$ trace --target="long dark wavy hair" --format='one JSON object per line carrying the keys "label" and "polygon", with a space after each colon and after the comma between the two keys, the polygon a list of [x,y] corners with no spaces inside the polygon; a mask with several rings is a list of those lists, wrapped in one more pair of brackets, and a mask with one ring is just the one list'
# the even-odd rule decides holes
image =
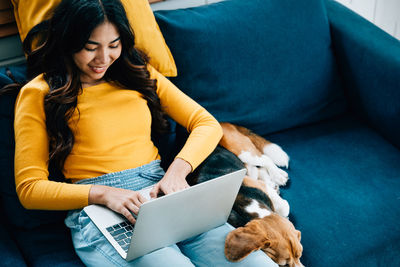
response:
{"label": "long dark wavy hair", "polygon": [[[45,96],[44,105],[47,131],[50,139],[49,150],[49,168],[64,169],[64,163],[74,144],[74,135],[67,123],[77,107],[77,97],[83,91],[80,79],[80,72],[73,60],[73,54],[83,49],[94,29],[105,21],[112,23],[118,30],[122,47],[121,55],[108,69],[105,74],[104,79],[109,82],[114,82],[126,89],[136,90],[142,94],[147,103],[152,115],[152,131],[161,132],[168,128],[168,122],[162,109],[159,98],[156,93],[156,80],[150,79],[150,75],[146,67],[148,59],[146,55],[134,47],[134,34],[131,28],[123,6],[119,0],[63,0],[55,10],[51,18],[34,27],[28,34],[23,44],[24,50],[27,55],[27,68],[28,80],[42,73],[50,88],[49,93]],[[32,50],[33,44],[38,48]]]}

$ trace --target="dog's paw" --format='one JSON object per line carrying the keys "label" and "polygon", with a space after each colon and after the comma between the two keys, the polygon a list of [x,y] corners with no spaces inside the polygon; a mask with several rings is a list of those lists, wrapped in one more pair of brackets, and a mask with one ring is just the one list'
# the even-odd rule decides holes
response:
{"label": "dog's paw", "polygon": [[286,218],[289,216],[290,208],[290,207],[287,200],[282,199],[282,200],[278,202],[275,208],[275,212],[283,217],[287,217]]}
{"label": "dog's paw", "polygon": [[277,191],[272,188],[267,184],[266,183],[265,189],[266,187],[266,192],[269,197],[271,200],[274,208],[274,212],[284,217],[288,217],[289,216],[290,208],[288,201],[284,199],[279,195]]}
{"label": "dog's paw", "polygon": [[288,179],[288,174],[283,170],[277,167],[273,161],[269,157],[265,155],[257,156],[252,155],[251,153],[246,151],[241,153],[238,157],[245,165],[248,171],[248,175],[252,178],[255,179],[259,178],[267,183],[271,182],[279,186],[285,185]]}
{"label": "dog's paw", "polygon": [[245,166],[247,170],[247,175],[251,178],[255,180],[257,180],[259,175],[259,171],[257,167],[253,165],[249,164],[245,164]]}
{"label": "dog's paw", "polygon": [[277,166],[282,167],[288,168],[289,166],[289,157],[286,152],[284,152],[282,148],[278,145],[273,143],[267,144],[269,145],[264,146],[263,151],[264,155],[268,156]]}
{"label": "dog's paw", "polygon": [[258,175],[259,179],[265,183],[268,186],[278,192],[279,190],[279,185],[274,182],[273,181],[270,176],[267,170],[268,169],[262,168],[258,168]]}
{"label": "dog's paw", "polygon": [[255,180],[257,180],[259,176],[259,171],[257,166],[260,162],[260,161],[258,156],[253,156],[250,152],[246,151],[245,151],[238,155],[238,157],[244,164],[247,170],[247,175],[251,178]]}
{"label": "dog's paw", "polygon": [[281,186],[285,185],[289,178],[287,172],[279,168],[274,164],[270,158],[264,155],[261,157],[263,158],[263,162],[265,162],[263,168],[265,168],[268,173],[269,176],[273,183],[277,184],[277,185]]}
{"label": "dog's paw", "polygon": [[253,155],[251,152],[247,151],[242,151],[238,156],[238,157],[243,163],[254,166],[262,166],[267,163],[265,163],[265,159],[262,158],[262,156]]}

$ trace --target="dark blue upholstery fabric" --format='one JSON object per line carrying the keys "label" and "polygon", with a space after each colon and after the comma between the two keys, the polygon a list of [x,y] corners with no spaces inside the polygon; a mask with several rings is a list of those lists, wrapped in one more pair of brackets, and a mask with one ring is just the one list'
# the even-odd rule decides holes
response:
{"label": "dark blue upholstery fabric", "polygon": [[206,108],[220,121],[227,121],[247,127],[260,134],[264,134],[320,120],[343,112],[345,108],[344,98],[340,87],[332,52],[328,21],[323,2],[319,0],[300,1],[284,0],[229,0],[210,5],[187,9],[155,12],[155,16],[176,61],[179,76],[171,79],[178,87]]}
{"label": "dark blue upholstery fabric", "polygon": [[62,266],[68,267],[69,266],[84,266],[74,250],[69,229],[61,222],[57,223],[43,224],[33,229],[18,229],[15,234],[16,236],[16,240],[29,266],[45,267]]}
{"label": "dark blue upholstery fabric", "polygon": [[20,267],[28,265],[26,265],[21,253],[17,247],[16,244],[9,233],[7,231],[4,224],[0,222],[0,266]]}
{"label": "dark blue upholstery fabric", "polygon": [[[0,180],[0,192],[2,199],[1,206],[3,213],[8,218],[8,222],[15,226],[27,228],[32,228],[41,224],[58,221],[62,221],[65,216],[65,212],[51,211],[25,210],[20,203],[16,193],[14,174],[14,148],[15,148],[13,124],[14,118],[14,107],[16,96],[15,94],[13,95],[1,95],[0,98]],[[25,64],[8,68],[14,78],[19,82],[25,81],[26,72]],[[0,68],[0,89],[7,84],[13,83],[13,80],[7,74],[7,68]]]}
{"label": "dark blue upholstery fabric", "polygon": [[327,7],[328,15],[331,26],[333,46],[341,74],[343,77],[346,92],[350,99],[350,106],[372,125],[390,141],[400,148],[400,41],[391,36],[360,16],[349,10],[335,1],[327,0]]}
{"label": "dark blue upholstery fabric", "polygon": [[289,171],[290,183],[287,187],[281,189],[281,195],[290,202],[291,210],[290,218],[302,233],[302,241],[304,252],[302,263],[306,266],[372,266],[400,266],[400,164],[400,151],[373,130],[352,118],[343,117],[331,121],[267,136],[267,138],[281,145],[291,158]]}
{"label": "dark blue upholstery fabric", "polygon": [[155,145],[157,148],[162,160],[161,163],[161,167],[166,171],[170,164],[171,164],[175,157],[178,152],[177,150],[177,146],[175,145],[176,139],[176,131],[177,123],[170,118],[168,116],[168,120],[170,125],[169,130],[165,133],[152,133],[152,140]]}

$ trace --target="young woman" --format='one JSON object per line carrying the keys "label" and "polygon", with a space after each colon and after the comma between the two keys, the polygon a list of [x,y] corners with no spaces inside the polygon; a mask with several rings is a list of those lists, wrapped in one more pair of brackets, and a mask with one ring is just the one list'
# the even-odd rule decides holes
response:
{"label": "young woman", "polygon": [[[15,172],[17,192],[23,206],[29,209],[71,210],[65,221],[70,230],[77,254],[87,266],[223,266],[227,265],[246,266],[269,266],[276,265],[262,252],[253,253],[241,263],[229,263],[224,256],[224,238],[233,228],[227,224],[200,235],[148,254],[130,262],[125,262],[93,224],[82,209],[89,204],[101,204],[123,215],[131,222],[136,222],[131,213],[137,214],[141,205],[146,200],[136,191],[154,184],[151,196],[156,197],[159,192],[168,194],[188,187],[186,176],[202,162],[216,146],[222,134],[219,124],[208,112],[181,92],[170,82],[147,63],[145,55],[134,48],[134,36],[121,3],[117,0],[64,0],[56,9],[51,19],[36,26],[28,35],[24,43],[28,58],[28,75],[33,79],[21,89],[17,99],[15,113]],[[164,131],[167,127],[165,113],[191,132],[185,145],[165,172],[160,166],[160,155],[151,140],[151,131]],[[64,182],[56,181],[60,177],[49,177],[48,167],[62,169]],[[38,48],[31,50],[33,43],[39,44]]]}

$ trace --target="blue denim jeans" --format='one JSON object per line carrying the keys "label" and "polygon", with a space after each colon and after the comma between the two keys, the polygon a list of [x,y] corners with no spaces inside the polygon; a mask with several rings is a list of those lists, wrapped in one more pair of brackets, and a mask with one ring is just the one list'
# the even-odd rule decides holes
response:
{"label": "blue denim jeans", "polygon": [[[83,210],[76,210],[70,212],[65,220],[65,224],[71,229],[72,240],[77,254],[86,266],[92,266],[96,267],[105,266],[137,266],[150,267],[169,266],[173,267],[186,266],[247,266],[251,267],[262,266],[277,266],[266,254],[261,251],[256,251],[252,253],[242,261],[235,263],[230,262],[225,258],[224,251],[225,236],[235,228],[227,223],[204,233],[170,246],[159,249],[129,262],[125,261],[112,246],[97,228]],[[133,190],[138,190],[156,183],[163,177],[164,172],[160,165],[160,161],[158,160],[137,168],[108,174],[94,178],[79,181],[79,183],[105,185]]]}

